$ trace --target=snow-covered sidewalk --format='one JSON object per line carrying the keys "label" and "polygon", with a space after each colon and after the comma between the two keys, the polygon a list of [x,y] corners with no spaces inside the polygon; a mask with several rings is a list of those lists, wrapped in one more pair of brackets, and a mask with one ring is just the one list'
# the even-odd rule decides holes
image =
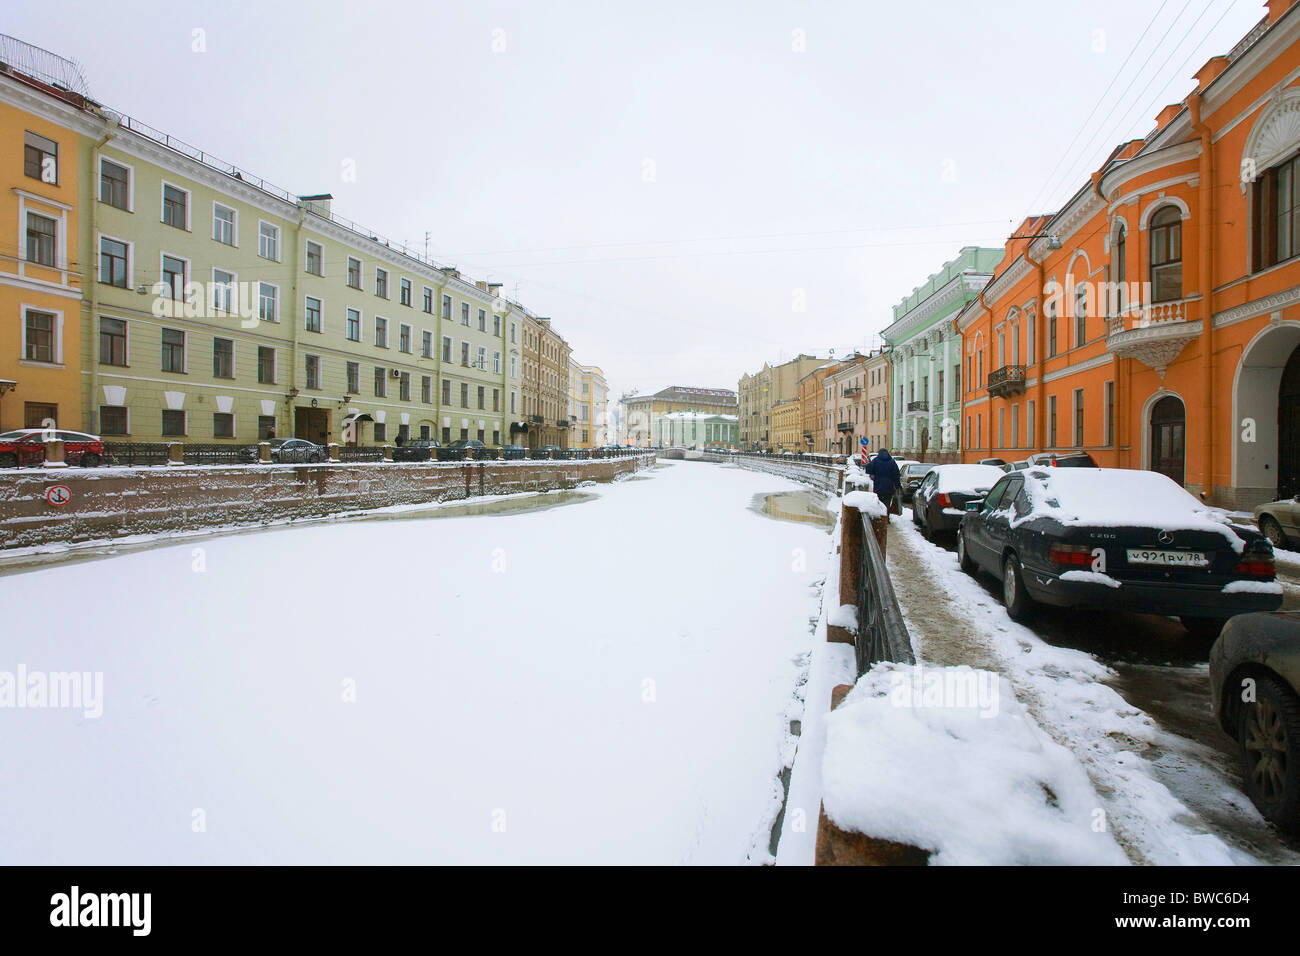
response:
{"label": "snow-covered sidewalk", "polygon": [[778,774],[790,753],[827,561],[827,534],[813,524],[773,520],[748,507],[754,494],[799,490],[787,479],[709,464],[664,465],[626,481],[586,488],[596,500],[522,514],[338,523],[222,537],[5,576],[10,608],[1,671],[102,673],[102,717],[77,708],[0,707],[7,771],[0,780],[0,861],[57,864],[408,862],[763,863],[782,794]]}

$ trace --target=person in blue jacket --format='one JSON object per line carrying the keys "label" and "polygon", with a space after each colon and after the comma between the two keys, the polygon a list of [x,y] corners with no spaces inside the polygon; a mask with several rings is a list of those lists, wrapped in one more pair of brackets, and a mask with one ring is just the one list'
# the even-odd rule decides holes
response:
{"label": "person in blue jacket", "polygon": [[897,494],[900,483],[900,470],[887,449],[882,447],[877,454],[865,467],[865,472],[872,480],[873,490],[891,514],[901,514],[901,509],[897,500]]}

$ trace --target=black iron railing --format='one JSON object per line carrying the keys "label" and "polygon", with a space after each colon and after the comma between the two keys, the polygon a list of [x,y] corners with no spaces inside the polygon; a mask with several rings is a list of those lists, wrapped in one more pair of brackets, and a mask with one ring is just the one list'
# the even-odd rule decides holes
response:
{"label": "black iron railing", "polygon": [[153,465],[166,465],[169,460],[169,444],[164,442],[152,443],[130,442],[104,442],[105,457],[108,464],[130,466]]}
{"label": "black iron railing", "polygon": [[357,462],[384,461],[384,448],[380,446],[360,446],[340,445],[338,449],[339,461],[344,462]]}
{"label": "black iron railing", "polygon": [[225,464],[245,464],[257,460],[256,446],[252,447],[234,444],[187,443],[182,446],[182,458],[185,464],[200,465]]}
{"label": "black iron railing", "polygon": [[997,397],[1003,397],[1025,392],[1025,365],[1007,365],[990,372],[986,386],[989,393]]}
{"label": "black iron railing", "polygon": [[858,677],[873,665],[883,661],[911,664],[915,663],[910,636],[890,580],[885,561],[873,529],[870,517],[864,513],[862,517],[862,545],[859,558],[858,609],[859,620],[855,644]]}

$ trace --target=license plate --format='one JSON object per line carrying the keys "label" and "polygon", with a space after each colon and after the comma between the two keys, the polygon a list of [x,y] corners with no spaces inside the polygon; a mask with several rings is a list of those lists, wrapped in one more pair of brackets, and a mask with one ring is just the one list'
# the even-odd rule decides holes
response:
{"label": "license plate", "polygon": [[1127,549],[1127,559],[1130,564],[1141,564],[1180,567],[1207,567],[1210,562],[1205,552],[1160,550],[1152,549]]}

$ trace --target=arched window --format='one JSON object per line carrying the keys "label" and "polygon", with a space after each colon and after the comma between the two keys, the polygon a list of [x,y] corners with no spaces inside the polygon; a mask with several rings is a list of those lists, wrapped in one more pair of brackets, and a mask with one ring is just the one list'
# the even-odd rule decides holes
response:
{"label": "arched window", "polygon": [[1171,205],[1159,210],[1151,219],[1150,228],[1151,253],[1150,260],[1150,278],[1153,302],[1166,302],[1182,298],[1183,288],[1181,229],[1181,214],[1179,209]]}

